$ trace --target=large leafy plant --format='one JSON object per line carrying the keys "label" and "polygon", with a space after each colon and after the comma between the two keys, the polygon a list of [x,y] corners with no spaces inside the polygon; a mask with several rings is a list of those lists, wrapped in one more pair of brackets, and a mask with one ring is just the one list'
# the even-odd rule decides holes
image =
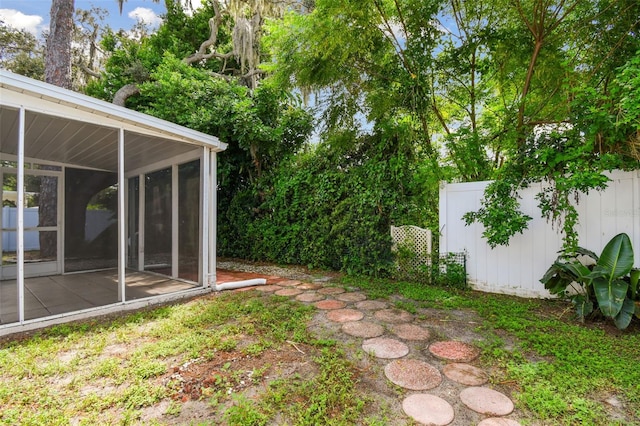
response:
{"label": "large leafy plant", "polygon": [[[621,233],[612,238],[607,244],[599,257],[591,251],[581,248],[570,255],[563,251],[559,257],[551,266],[540,280],[551,293],[569,298],[576,305],[577,313],[581,320],[598,311],[606,317],[612,318],[616,326],[620,329],[625,329],[630,323],[634,314],[640,318],[640,293],[638,287],[640,276],[640,269],[633,268],[634,256],[632,245],[627,234]],[[586,260],[592,259],[591,264]]]}

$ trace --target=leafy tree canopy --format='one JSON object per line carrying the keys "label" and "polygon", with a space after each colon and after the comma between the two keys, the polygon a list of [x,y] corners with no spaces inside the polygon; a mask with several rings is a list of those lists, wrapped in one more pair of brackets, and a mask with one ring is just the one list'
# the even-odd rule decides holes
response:
{"label": "leafy tree canopy", "polygon": [[[481,210],[468,214],[467,219],[484,223],[491,244],[507,244],[511,235],[526,228],[528,219],[519,212],[516,191],[534,181],[547,180],[551,188],[539,195],[541,211],[564,231],[566,247],[575,247],[577,214],[572,202],[580,193],[605,188],[607,179],[601,172],[618,167],[638,167],[638,138],[637,81],[637,57],[640,47],[639,28],[640,4],[632,0],[481,0],[373,0],[355,1],[317,0],[315,11],[306,15],[289,14],[284,21],[273,22],[268,43],[275,58],[270,68],[282,84],[320,93],[326,103],[324,119],[328,129],[356,128],[358,114],[363,114],[376,130],[383,126],[411,123],[414,133],[411,141],[431,158],[435,173],[461,180],[497,179],[500,190],[490,188]],[[502,209],[501,215],[487,214]]]}
{"label": "leafy tree canopy", "polygon": [[27,31],[13,28],[0,20],[0,67],[21,75],[40,80],[44,79],[44,65],[43,54],[44,48],[37,38]]}

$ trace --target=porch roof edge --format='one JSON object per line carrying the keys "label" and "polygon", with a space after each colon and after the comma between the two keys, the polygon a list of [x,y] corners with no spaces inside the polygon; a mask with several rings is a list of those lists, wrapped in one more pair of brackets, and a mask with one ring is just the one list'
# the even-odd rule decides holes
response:
{"label": "porch roof edge", "polygon": [[[4,70],[0,70],[0,89],[13,91],[28,96],[63,105],[121,122],[124,124],[133,125],[140,129],[147,129],[162,132],[166,138],[208,147],[217,152],[225,151],[227,144],[221,141],[215,136],[210,135],[155,117],[106,102],[102,100],[26,77]],[[0,96],[0,105],[2,102],[2,96]]]}

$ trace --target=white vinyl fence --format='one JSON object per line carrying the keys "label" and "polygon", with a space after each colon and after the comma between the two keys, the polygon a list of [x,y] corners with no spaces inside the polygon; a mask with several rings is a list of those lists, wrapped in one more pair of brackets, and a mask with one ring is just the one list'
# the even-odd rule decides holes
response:
{"label": "white vinyl fence", "polygon": [[[87,210],[86,214],[85,233],[85,241],[92,241],[96,238],[107,228],[111,225],[116,222],[113,212],[106,210]],[[13,207],[2,207],[2,229],[12,229],[12,231],[6,231],[2,233],[2,251],[15,252],[16,248],[17,208]],[[24,209],[24,224],[25,228],[34,228],[38,226],[39,220],[38,207],[30,207]],[[26,231],[24,237],[24,250],[39,250],[39,233],[36,231]]]}
{"label": "white vinyl fence", "polygon": [[[473,288],[489,292],[510,294],[525,297],[551,297],[539,280],[556,257],[562,245],[561,236],[541,215],[535,195],[540,191],[542,184],[533,185],[520,193],[521,211],[533,218],[527,230],[512,237],[509,246],[501,246],[491,249],[482,236],[483,225],[476,223],[466,227],[462,217],[465,212],[477,210],[483,197],[483,191],[490,182],[475,182],[471,183],[442,184],[440,191],[440,252],[456,252],[465,251],[467,255],[467,270],[469,281]],[[607,190],[600,192],[595,191],[581,197],[577,209],[579,213],[579,245],[599,254],[609,240],[620,232],[628,233],[634,248],[635,266],[640,266],[640,171],[627,172],[615,171],[607,175],[611,178]]]}

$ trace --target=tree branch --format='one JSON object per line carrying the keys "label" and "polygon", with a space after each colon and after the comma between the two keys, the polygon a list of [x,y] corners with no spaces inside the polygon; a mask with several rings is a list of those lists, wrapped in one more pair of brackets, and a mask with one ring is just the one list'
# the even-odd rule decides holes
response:
{"label": "tree branch", "polygon": [[214,9],[215,16],[209,19],[209,25],[210,31],[209,38],[201,44],[197,52],[183,59],[184,63],[190,64],[204,60],[206,60],[217,55],[215,51],[208,53],[206,51],[217,43],[217,38],[219,27],[222,21],[222,16],[220,10],[219,2],[215,0],[211,2]]}
{"label": "tree branch", "polygon": [[126,100],[130,97],[136,95],[140,93],[139,87],[135,84],[127,84],[119,89],[114,96],[112,103],[119,106],[125,107]]}

